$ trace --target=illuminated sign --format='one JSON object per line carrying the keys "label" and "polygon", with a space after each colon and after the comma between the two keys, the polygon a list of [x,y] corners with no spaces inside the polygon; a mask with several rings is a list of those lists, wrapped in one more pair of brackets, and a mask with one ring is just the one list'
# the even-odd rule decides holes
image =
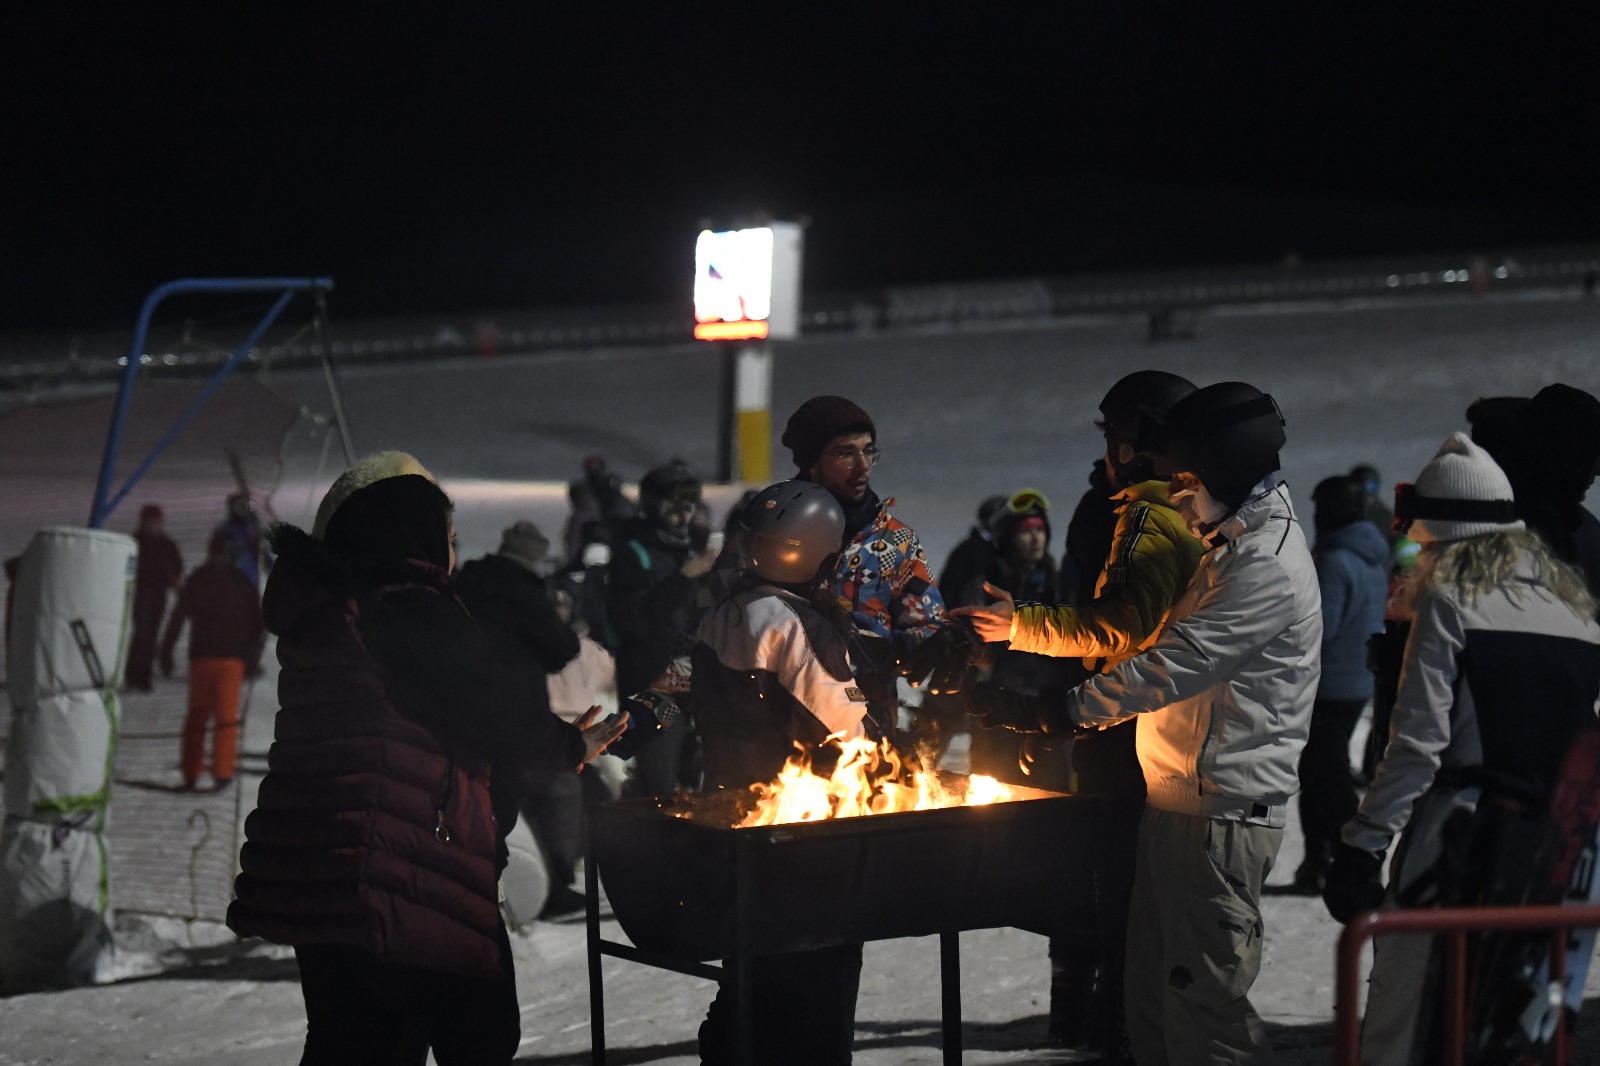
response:
{"label": "illuminated sign", "polygon": [[701,231],[696,244],[696,272],[694,288],[695,338],[711,340],[788,339],[798,335],[801,255],[801,226],[796,223],[776,223],[761,227],[730,231]]}

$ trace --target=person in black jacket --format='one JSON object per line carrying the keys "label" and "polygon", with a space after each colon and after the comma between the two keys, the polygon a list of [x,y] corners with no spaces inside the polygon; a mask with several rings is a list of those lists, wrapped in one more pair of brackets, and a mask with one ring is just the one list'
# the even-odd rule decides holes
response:
{"label": "person in black jacket", "polygon": [[[618,694],[626,698],[650,688],[673,699],[685,696],[673,677],[688,678],[687,655],[704,605],[702,600],[717,553],[693,535],[692,521],[701,498],[701,483],[681,461],[675,460],[648,472],[640,482],[638,514],[613,544],[609,565],[609,615],[619,642],[616,656]],[[696,783],[691,752],[694,737],[688,719],[675,715],[660,730],[638,733],[633,786],[641,795],[666,794]],[[669,670],[677,659],[682,661],[676,674]]]}
{"label": "person in black jacket", "polygon": [[170,594],[180,586],[184,572],[181,555],[174,541],[164,531],[164,516],[161,506],[147,503],[141,510],[135,537],[139,545],[133,606],[132,634],[128,650],[125,677],[128,687],[147,692],[151,690],[162,625]]}
{"label": "person in black jacket", "polygon": [[[548,701],[548,675],[559,671],[579,653],[578,635],[559,618],[545,583],[536,570],[544,560],[548,541],[531,521],[522,520],[505,529],[498,552],[464,563],[456,579],[457,595],[488,636],[501,663],[518,678],[520,688],[527,693],[526,713],[536,719],[553,718]],[[552,888],[547,912],[567,913],[581,905],[582,896],[571,887],[580,853],[583,790],[577,771],[567,768],[536,774],[531,767],[519,767],[493,777],[491,793],[502,838],[513,827],[518,809],[525,815],[547,863]]]}
{"label": "person in black jacket", "polygon": [[986,572],[996,556],[994,523],[1006,510],[1007,496],[995,495],[987,498],[978,506],[976,521],[965,538],[952,550],[938,577],[938,586],[949,598],[958,595]]}
{"label": "person in black jacket", "polygon": [[1557,558],[1580,568],[1592,595],[1600,596],[1600,521],[1581,505],[1600,463],[1600,400],[1580,389],[1559,383],[1544,387],[1531,400],[1518,397],[1482,397],[1466,411],[1473,442],[1484,448],[1504,471],[1514,486],[1516,516],[1544,538]]}

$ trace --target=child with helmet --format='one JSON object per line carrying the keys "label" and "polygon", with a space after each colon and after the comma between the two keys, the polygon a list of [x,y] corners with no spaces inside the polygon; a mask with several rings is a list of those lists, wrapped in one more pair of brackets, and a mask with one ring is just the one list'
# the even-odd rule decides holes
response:
{"label": "child with helmet", "polygon": [[[845,513],[831,492],[812,482],[792,480],[769,486],[750,501],[731,530],[741,569],[726,595],[703,617],[691,654],[693,678],[692,709],[703,738],[705,788],[741,788],[776,777],[798,741],[811,749],[831,735],[864,736],[868,698],[854,680],[846,650],[850,619],[818,585],[819,575],[829,573],[843,542]],[[755,1060],[767,1064],[848,1064],[851,1056],[862,944],[856,943],[816,950],[757,957],[752,966]],[[702,1063],[717,1064],[734,1061],[732,996],[721,988],[698,1034]]]}

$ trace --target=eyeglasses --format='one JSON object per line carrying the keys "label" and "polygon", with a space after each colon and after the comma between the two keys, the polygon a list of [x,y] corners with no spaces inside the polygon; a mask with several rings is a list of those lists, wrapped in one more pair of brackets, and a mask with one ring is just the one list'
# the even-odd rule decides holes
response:
{"label": "eyeglasses", "polygon": [[861,450],[847,449],[822,453],[825,457],[839,464],[853,466],[860,462],[869,468],[875,466],[881,458],[882,451],[874,445]]}

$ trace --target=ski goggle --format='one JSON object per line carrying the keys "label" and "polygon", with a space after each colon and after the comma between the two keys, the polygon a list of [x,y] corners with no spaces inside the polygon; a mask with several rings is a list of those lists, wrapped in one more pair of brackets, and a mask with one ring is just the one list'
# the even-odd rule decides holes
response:
{"label": "ski goggle", "polygon": [[1051,506],[1048,500],[1040,491],[1026,487],[1012,496],[1007,503],[1008,509],[1014,514],[1022,515],[1037,512],[1047,512]]}

